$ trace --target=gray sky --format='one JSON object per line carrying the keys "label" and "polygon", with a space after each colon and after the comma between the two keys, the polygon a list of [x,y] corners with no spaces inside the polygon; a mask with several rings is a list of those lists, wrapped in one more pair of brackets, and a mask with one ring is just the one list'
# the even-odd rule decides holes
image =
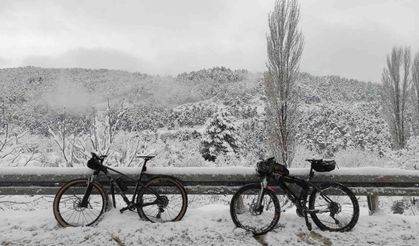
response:
{"label": "gray sky", "polygon": [[[0,67],[12,67],[28,65],[48,67],[77,67],[118,69],[164,75],[190,71],[216,66],[226,66],[234,69],[243,68],[256,72],[265,71],[266,51],[267,14],[273,8],[274,0],[136,0],[128,1],[92,0],[10,1],[0,0]],[[317,75],[332,74],[369,81],[379,82],[386,55],[394,45],[411,46],[414,52],[419,51],[419,0],[301,0],[301,25],[305,38],[305,47],[302,59],[301,70]]]}

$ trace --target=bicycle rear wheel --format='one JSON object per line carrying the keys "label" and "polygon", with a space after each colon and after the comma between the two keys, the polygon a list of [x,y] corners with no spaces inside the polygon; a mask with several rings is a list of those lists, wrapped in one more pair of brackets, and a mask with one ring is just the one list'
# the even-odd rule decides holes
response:
{"label": "bicycle rear wheel", "polygon": [[315,212],[310,213],[313,221],[321,230],[336,231],[348,231],[352,229],[358,221],[359,215],[359,204],[354,194],[346,187],[337,183],[329,183],[321,185],[320,190],[314,189],[310,196],[309,205],[310,210],[318,210]]}
{"label": "bicycle rear wheel", "polygon": [[92,189],[86,207],[82,207],[81,203],[88,186],[88,179],[76,179],[78,180],[73,180],[63,185],[59,190],[55,196],[53,204],[53,212],[56,219],[60,225],[64,227],[73,226],[89,226],[97,222],[106,209],[107,203],[107,196],[101,185],[95,182],[92,183]]}
{"label": "bicycle rear wheel", "polygon": [[137,205],[138,203],[137,211],[140,217],[152,222],[162,222],[177,221],[181,220],[186,212],[188,201],[186,191],[183,185],[177,179],[167,176],[157,176],[148,181],[140,191],[137,196]]}
{"label": "bicycle rear wheel", "polygon": [[280,207],[278,199],[273,191],[265,189],[263,190],[261,206],[260,209],[256,208],[258,198],[261,188],[260,184],[250,184],[240,188],[233,196],[230,205],[230,213],[233,221],[236,226],[252,232],[255,235],[261,235],[266,233],[273,229],[278,222],[280,217]]}

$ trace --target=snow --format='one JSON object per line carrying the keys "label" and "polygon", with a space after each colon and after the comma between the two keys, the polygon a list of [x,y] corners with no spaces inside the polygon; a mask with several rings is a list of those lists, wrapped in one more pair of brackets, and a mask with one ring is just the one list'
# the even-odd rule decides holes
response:
{"label": "snow", "polygon": [[151,245],[238,245],[242,246],[259,244],[258,242],[268,245],[387,245],[395,246],[402,245],[419,245],[419,220],[414,216],[381,214],[369,216],[366,208],[362,208],[359,222],[352,231],[344,233],[334,233],[321,231],[314,226],[312,233],[308,231],[302,218],[297,217],[293,209],[289,210],[282,214],[278,227],[263,237],[255,239],[252,235],[241,229],[236,228],[231,220],[228,205],[224,204],[213,204],[189,208],[183,220],[179,222],[160,224],[155,224],[140,220],[137,214],[129,211],[122,214],[117,210],[110,210],[97,225],[91,227],[71,228],[61,228],[56,222],[53,215],[50,201],[43,201],[41,206],[37,208],[5,209],[0,211],[0,245]]}
{"label": "snow", "polygon": [[[147,173],[154,174],[163,174],[172,175],[187,174],[230,175],[256,175],[256,169],[253,167],[233,166],[231,167],[147,167]],[[396,168],[364,167],[358,168],[342,168],[336,169],[330,172],[322,173],[316,173],[315,176],[326,175],[347,175],[354,176],[358,175],[367,176],[384,176],[388,175],[393,176],[415,176],[419,177],[419,170],[408,170]],[[0,176],[5,175],[49,175],[58,174],[63,175],[67,174],[76,175],[90,175],[93,171],[88,168],[72,168],[26,167],[22,168],[12,167],[2,167],[0,170]],[[142,168],[127,167],[118,167],[117,170],[127,174],[138,174]],[[310,169],[306,168],[290,168],[290,175],[308,175]]]}
{"label": "snow", "polygon": [[[370,167],[358,167],[356,168],[339,168],[334,170],[330,172],[322,173],[318,173],[316,172],[315,176],[322,175],[349,175],[354,176],[358,175],[367,176],[387,176],[385,175],[394,176],[419,176],[419,170],[409,170],[397,168]],[[303,175],[308,173],[308,168],[290,168],[290,175]]]}

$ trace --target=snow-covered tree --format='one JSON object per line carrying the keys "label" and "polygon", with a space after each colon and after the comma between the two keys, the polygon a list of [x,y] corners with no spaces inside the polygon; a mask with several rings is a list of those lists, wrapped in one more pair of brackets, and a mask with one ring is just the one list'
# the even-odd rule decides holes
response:
{"label": "snow-covered tree", "polygon": [[91,117],[93,117],[91,126],[88,132],[92,149],[97,153],[100,154],[108,155],[115,139],[116,131],[124,114],[127,112],[123,104],[119,107],[112,108],[108,99],[107,110],[103,112],[99,112],[95,110]]}
{"label": "snow-covered tree", "polygon": [[206,124],[205,129],[201,143],[201,154],[206,160],[213,161],[220,155],[230,153],[238,153],[238,141],[235,134],[236,128],[231,115],[228,111],[223,110],[216,113],[213,118],[208,120]]}
{"label": "snow-covered tree", "polygon": [[411,87],[412,95],[412,99],[414,111],[414,125],[413,123],[415,135],[419,136],[419,52],[417,52],[414,59],[412,66],[412,89]]}
{"label": "snow-covered tree", "polygon": [[285,165],[290,166],[294,156],[296,127],[298,122],[298,102],[296,94],[296,82],[299,72],[299,63],[303,49],[303,36],[298,27],[299,20],[300,8],[296,0],[277,0],[273,11],[269,16],[269,32],[267,38],[268,70],[265,74],[265,92],[267,99],[266,110],[271,150],[277,160]]}
{"label": "snow-covered tree", "polygon": [[384,120],[379,113],[380,107],[378,102],[372,103],[359,103],[349,106],[343,103],[339,104],[319,104],[306,108],[303,112],[301,120],[298,127],[297,141],[308,149],[318,153],[325,157],[332,157],[338,151],[348,149],[356,149],[365,150],[381,154],[390,148],[390,144],[388,128]]}
{"label": "snow-covered tree", "polygon": [[84,159],[79,159],[80,155],[81,156],[87,155],[84,150],[86,150],[78,144],[80,142],[80,138],[83,134],[86,128],[89,123],[87,119],[77,116],[69,114],[65,109],[61,114],[52,116],[48,123],[48,130],[49,134],[56,145],[58,147],[67,167],[73,167],[73,163],[79,163],[84,161]]}
{"label": "snow-covered tree", "polygon": [[408,91],[410,80],[410,67],[411,65],[410,48],[400,48],[394,47],[391,52],[387,57],[387,66],[383,69],[382,78],[383,83],[382,100],[384,111],[384,115],[389,127],[392,140],[392,145],[393,149],[400,149],[405,147],[407,140],[408,128],[406,125]]}
{"label": "snow-covered tree", "polygon": [[241,157],[245,158],[249,155],[253,155],[261,159],[265,159],[267,154],[267,135],[266,126],[264,117],[257,117],[242,123],[239,130],[240,139],[244,139],[247,141],[242,141],[240,147]]}

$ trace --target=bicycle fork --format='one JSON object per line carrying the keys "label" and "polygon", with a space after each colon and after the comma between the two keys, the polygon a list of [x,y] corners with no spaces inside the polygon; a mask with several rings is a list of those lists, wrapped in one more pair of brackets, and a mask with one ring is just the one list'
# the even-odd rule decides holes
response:
{"label": "bicycle fork", "polygon": [[255,208],[255,212],[260,213],[258,214],[262,213],[262,212],[264,208],[262,204],[263,195],[264,191],[265,188],[266,190],[267,184],[267,179],[266,177],[260,182],[261,188],[257,197],[257,200]]}
{"label": "bicycle fork", "polygon": [[93,182],[96,176],[96,174],[94,174],[90,176],[87,182],[87,188],[82,199],[82,200],[79,205],[83,208],[87,208],[88,202],[89,202],[89,198],[93,188]]}

